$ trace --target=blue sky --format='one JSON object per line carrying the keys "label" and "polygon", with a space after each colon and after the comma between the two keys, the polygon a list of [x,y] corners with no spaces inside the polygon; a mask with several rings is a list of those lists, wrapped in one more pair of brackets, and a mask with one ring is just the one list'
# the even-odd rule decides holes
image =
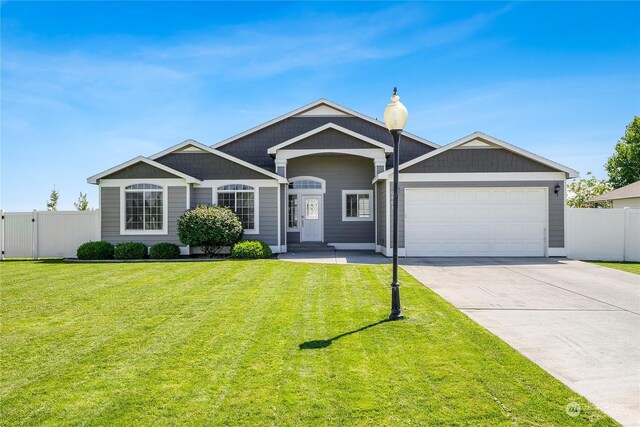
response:
{"label": "blue sky", "polygon": [[61,193],[60,209],[71,209],[80,191],[89,193],[90,206],[97,207],[97,187],[87,184],[85,178],[138,155],[147,156],[189,138],[210,145],[322,97],[380,119],[395,84],[410,114],[407,130],[442,145],[479,130],[576,169],[606,178],[603,165],[632,117],[640,113],[640,3],[556,2],[514,3],[296,3],[10,2],[1,3],[1,207],[9,211],[43,209],[53,184]]}

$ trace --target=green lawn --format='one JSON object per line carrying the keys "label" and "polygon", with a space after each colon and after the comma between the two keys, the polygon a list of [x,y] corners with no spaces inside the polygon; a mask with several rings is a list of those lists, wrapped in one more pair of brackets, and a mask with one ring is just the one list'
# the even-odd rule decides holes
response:
{"label": "green lawn", "polygon": [[612,262],[592,261],[591,263],[606,267],[620,270],[635,274],[640,275],[640,263],[636,262]]}
{"label": "green lawn", "polygon": [[[396,424],[405,426],[432,425],[616,425],[611,419],[406,274],[401,274],[403,304],[406,320],[386,323],[390,301],[390,266],[318,265],[270,261],[194,263],[90,264],[51,262],[0,262],[2,284],[0,408],[1,425],[352,425],[380,426]],[[565,414],[565,406],[574,400],[583,410],[575,419]]]}

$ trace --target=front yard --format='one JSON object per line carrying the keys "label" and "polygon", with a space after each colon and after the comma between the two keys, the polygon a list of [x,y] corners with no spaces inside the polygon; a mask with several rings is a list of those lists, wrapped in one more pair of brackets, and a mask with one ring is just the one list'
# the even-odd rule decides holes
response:
{"label": "front yard", "polygon": [[[616,425],[608,417],[402,271],[402,301],[407,320],[386,323],[390,301],[390,266],[317,265],[270,260],[245,262],[109,264],[67,264],[59,262],[0,262],[2,289],[0,344],[1,351],[0,412],[3,425],[108,425],[492,425]],[[578,401],[582,411],[575,419],[564,412],[567,404]]]}
{"label": "front yard", "polygon": [[591,263],[606,267],[620,270],[635,274],[640,275],[640,262],[616,262],[594,261],[590,261]]}

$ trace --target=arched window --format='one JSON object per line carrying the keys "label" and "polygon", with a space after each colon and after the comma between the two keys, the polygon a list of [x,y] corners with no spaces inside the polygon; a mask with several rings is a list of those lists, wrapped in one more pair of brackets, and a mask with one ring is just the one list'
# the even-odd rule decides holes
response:
{"label": "arched window", "polygon": [[217,204],[220,206],[226,206],[233,210],[239,217],[243,225],[245,231],[256,231],[255,210],[255,191],[254,187],[242,184],[228,184],[217,188]]}
{"label": "arched window", "polygon": [[159,231],[163,230],[164,224],[163,187],[159,185],[143,183],[126,186],[124,190],[124,200],[125,230],[155,231]]}

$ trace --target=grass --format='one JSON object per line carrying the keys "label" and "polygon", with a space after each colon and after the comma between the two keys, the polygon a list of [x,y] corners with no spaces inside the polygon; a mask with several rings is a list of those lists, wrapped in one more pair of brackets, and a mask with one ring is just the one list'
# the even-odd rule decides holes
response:
{"label": "grass", "polygon": [[591,261],[591,263],[599,265],[605,267],[616,269],[627,272],[635,274],[640,275],[640,263],[636,262],[611,262],[595,261]]}
{"label": "grass", "polygon": [[[434,425],[616,425],[609,417],[403,272],[401,274],[404,321],[386,322],[390,301],[390,266],[316,265],[269,260],[202,263],[82,264],[55,262],[0,262],[2,284],[0,410],[2,425],[364,425]],[[567,403],[579,402],[582,411],[575,419],[564,413]]]}

